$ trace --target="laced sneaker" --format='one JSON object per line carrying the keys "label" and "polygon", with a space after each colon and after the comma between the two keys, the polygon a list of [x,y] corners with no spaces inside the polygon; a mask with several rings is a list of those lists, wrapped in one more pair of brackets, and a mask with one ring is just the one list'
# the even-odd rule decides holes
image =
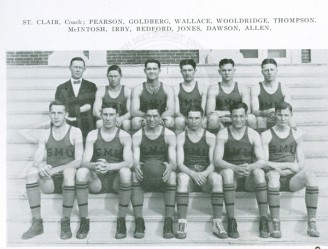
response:
{"label": "laced sneaker", "polygon": [[80,226],[78,232],[77,231],[76,238],[79,239],[85,239],[87,236],[89,232],[90,227],[89,224],[89,219],[88,219],[85,217],[81,217]]}
{"label": "laced sneaker", "polygon": [[41,219],[37,219],[33,218],[32,220],[32,224],[30,228],[22,235],[22,239],[29,239],[41,234],[44,232],[43,227],[43,220]]}
{"label": "laced sneaker", "polygon": [[278,219],[273,219],[273,232],[271,233],[271,237],[276,238],[281,238],[280,222],[280,220]]}
{"label": "laced sneaker", "polygon": [[139,239],[144,238],[145,232],[145,228],[144,219],[140,217],[139,217],[135,219],[135,225],[134,238],[135,238]]}
{"label": "laced sneaker", "polygon": [[217,236],[218,238],[223,239],[227,238],[228,236],[228,235],[224,228],[222,221],[220,219],[217,219],[213,220],[213,234]]}
{"label": "laced sneaker", "polygon": [[72,235],[70,224],[70,219],[71,218],[65,217],[61,219],[61,231],[60,238],[64,240],[69,239],[73,236]]}
{"label": "laced sneaker", "polygon": [[228,236],[231,238],[239,238],[239,233],[237,229],[237,223],[235,219],[236,218],[229,218],[228,221]]}
{"label": "laced sneaker", "polygon": [[163,233],[163,237],[166,239],[170,239],[174,237],[173,226],[173,222],[172,218],[168,217],[166,217],[164,221]]}
{"label": "laced sneaker", "polygon": [[125,219],[124,217],[121,217],[117,218],[117,228],[115,236],[116,239],[121,239],[126,238],[127,234],[126,233],[126,224]]}
{"label": "laced sneaker", "polygon": [[178,219],[178,230],[176,234],[175,235],[176,238],[179,239],[185,239],[187,235],[187,220],[185,219]]}
{"label": "laced sneaker", "polygon": [[312,218],[313,219],[309,219],[308,221],[308,225],[307,234],[311,237],[320,237],[320,233],[317,231],[316,224],[316,220]]}
{"label": "laced sneaker", "polygon": [[267,218],[263,216],[260,219],[259,229],[260,233],[260,237],[263,238],[267,238],[271,235],[270,234]]}

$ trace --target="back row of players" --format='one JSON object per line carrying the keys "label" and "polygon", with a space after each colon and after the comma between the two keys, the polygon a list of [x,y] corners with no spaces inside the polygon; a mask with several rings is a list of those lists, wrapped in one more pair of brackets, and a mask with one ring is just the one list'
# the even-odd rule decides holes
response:
{"label": "back row of players", "polygon": [[[85,102],[75,109],[73,99],[60,99],[68,96],[70,91],[76,94],[75,99],[78,103],[78,94],[83,93],[82,84],[78,90],[75,85],[81,84],[85,80],[75,83],[74,74],[78,72],[82,75],[85,68],[80,58],[74,58],[71,63],[72,80],[57,87],[56,100],[49,105],[52,127],[42,134],[34,162],[26,177],[26,189],[33,220],[32,225],[28,231],[22,235],[24,240],[43,233],[43,227],[40,209],[40,186],[45,193],[63,193],[63,217],[61,221],[61,239],[71,238],[70,218],[75,196],[78,203],[81,220],[79,229],[76,236],[80,239],[86,238],[89,231],[88,206],[88,192],[96,193],[119,192],[119,208],[115,238],[126,238],[125,218],[127,209],[131,199],[135,217],[134,238],[144,238],[145,226],[142,211],[144,190],[152,191],[156,188],[146,181],[142,167],[150,161],[155,165],[159,161],[166,166],[157,190],[164,191],[165,214],[163,238],[185,238],[187,234],[187,210],[190,191],[200,190],[211,193],[211,202],[213,210],[213,233],[220,238],[239,238],[234,212],[235,189],[243,191],[255,191],[259,209],[260,218],[259,227],[260,237],[281,238],[279,214],[280,203],[279,190],[296,191],[306,187],[305,201],[308,214],[308,236],[319,236],[315,221],[319,189],[314,174],[304,168],[304,156],[301,145],[302,137],[298,131],[290,128],[292,116],[292,107],[284,101],[288,97],[279,83],[269,95],[266,84],[269,79],[275,79],[276,63],[271,59],[266,59],[262,64],[262,71],[266,80],[252,89],[252,94],[258,93],[257,108],[252,97],[253,114],[267,117],[267,123],[271,128],[260,135],[250,127],[255,118],[248,114],[247,93],[233,81],[234,65],[232,60],[225,59],[220,62],[220,72],[223,80],[219,85],[210,88],[207,95],[207,123],[202,108],[206,102],[206,91],[194,81],[195,65],[192,60],[181,61],[181,71],[185,80],[176,90],[176,99],[180,100],[174,109],[173,91],[158,81],[160,66],[159,62],[152,60],[145,63],[146,83],[133,89],[131,105],[132,127],[144,126],[132,135],[132,145],[130,135],[117,127],[129,128],[129,91],[120,85],[121,69],[116,66],[109,67],[108,74],[110,84],[104,92],[98,91],[93,111],[100,118],[98,124],[101,128],[89,132],[83,153],[83,136],[86,131],[86,126],[92,127],[89,114],[93,106]],[[178,110],[175,125],[182,130],[177,135],[165,126],[172,127],[174,110]],[[178,212],[178,230],[174,234],[173,227],[173,218],[176,201]],[[228,219],[227,233],[221,219],[224,200]],[[269,231],[267,216],[268,205],[273,222],[273,231]],[[115,88],[117,99],[125,99],[125,106],[112,100]],[[213,130],[221,129],[216,136],[205,130],[206,124]],[[82,131],[68,124],[79,126]],[[273,100],[269,109],[269,101],[271,97]],[[226,105],[224,110],[216,107]],[[229,95],[236,99],[228,100]],[[237,95],[243,99],[237,101]],[[222,124],[231,124],[225,128]]]}

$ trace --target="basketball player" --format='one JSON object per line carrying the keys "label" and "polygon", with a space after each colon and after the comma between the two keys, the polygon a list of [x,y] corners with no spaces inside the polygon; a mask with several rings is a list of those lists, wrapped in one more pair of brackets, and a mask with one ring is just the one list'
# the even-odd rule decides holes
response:
{"label": "basketball player", "polygon": [[87,138],[85,152],[83,155],[82,166],[76,173],[76,192],[79,208],[81,220],[80,227],[76,236],[79,240],[86,238],[89,231],[88,206],[88,189],[92,193],[105,193],[118,192],[119,208],[117,222],[117,229],[115,239],[121,239],[126,237],[126,227],[125,218],[131,195],[131,173],[130,168],[133,164],[132,160],[131,139],[128,133],[115,126],[119,117],[118,112],[118,107],[116,103],[109,103],[103,102],[101,112],[101,116],[103,123],[102,127],[89,133]]}
{"label": "basketball player", "polygon": [[305,201],[308,217],[308,227],[307,232],[310,237],[319,237],[320,235],[316,228],[316,214],[319,190],[316,178],[313,172],[304,169],[304,156],[302,148],[302,135],[300,132],[290,128],[288,124],[293,113],[291,105],[285,102],[282,102],[275,105],[276,125],[261,134],[263,143],[264,152],[266,163],[266,175],[268,182],[268,194],[269,206],[273,223],[273,231],[271,236],[275,238],[280,238],[281,236],[279,215],[280,201],[279,191],[289,191],[294,192],[306,188],[305,195]]}
{"label": "basketball player", "polygon": [[230,106],[232,125],[219,132],[217,136],[216,147],[214,153],[214,162],[216,167],[218,167],[223,178],[224,199],[228,218],[228,236],[232,238],[238,238],[239,234],[236,221],[234,217],[234,208],[235,190],[240,191],[253,191],[255,186],[256,197],[259,209],[260,219],[259,231],[262,238],[270,237],[267,219],[268,204],[267,203],[267,186],[263,169],[265,165],[261,139],[258,133],[254,130],[246,126],[247,112],[247,105],[244,103],[235,103]]}
{"label": "basketball player", "polygon": [[[175,112],[176,116],[175,121],[175,130],[177,135],[184,131],[186,125],[188,108],[189,109],[191,105],[197,106],[201,106],[203,110],[205,110],[206,100],[207,86],[203,84],[199,84],[194,78],[196,71],[196,64],[194,60],[190,59],[180,60],[180,71],[183,77],[184,81],[176,86],[175,86],[174,90],[175,96],[175,104],[176,108]],[[206,127],[206,125],[203,126]]]}
{"label": "basketball player", "polygon": [[109,85],[104,88],[99,88],[96,93],[96,97],[93,109],[94,116],[98,119],[97,124],[98,128],[102,127],[101,111],[101,107],[103,102],[110,103],[114,103],[118,104],[118,108],[119,108],[118,112],[119,116],[117,119],[116,127],[122,127],[126,131],[130,131],[130,110],[131,94],[131,90],[127,87],[121,84],[122,72],[120,67],[116,65],[113,65],[108,68],[107,72],[107,76]]}
{"label": "basketball player", "polygon": [[[150,105],[145,109],[146,115],[145,117],[146,123],[145,127],[137,131],[132,137],[134,164],[134,171],[132,174],[132,197],[131,199],[134,211],[136,227],[134,233],[134,238],[144,238],[145,226],[142,212],[144,197],[144,187],[140,186],[143,181],[143,175],[141,167],[144,162],[150,159],[157,159],[165,165],[166,169],[163,176],[164,187],[160,180],[156,190],[164,191],[165,217],[163,232],[163,238],[174,238],[173,227],[173,220],[175,207],[176,189],[176,173],[174,172],[176,169],[176,138],[174,133],[160,124],[160,114],[159,107]],[[148,191],[153,191],[156,189],[145,189]],[[143,186],[147,186],[146,182]]]}
{"label": "basketball player", "polygon": [[223,203],[222,177],[218,173],[214,172],[213,157],[213,153],[215,145],[215,135],[202,128],[203,110],[200,106],[192,106],[189,110],[187,117],[188,129],[177,137],[177,161],[180,172],[178,175],[177,198],[178,214],[178,230],[175,238],[182,239],[186,238],[187,232],[187,211],[189,200],[189,192],[196,191],[202,191],[211,193],[211,201],[213,212],[213,233],[220,238],[227,238],[227,234],[224,228],[221,220]]}
{"label": "basketball player", "polygon": [[49,112],[52,125],[50,129],[45,130],[40,137],[38,148],[36,152],[32,168],[29,169],[26,176],[26,191],[32,215],[32,225],[27,232],[23,233],[22,239],[29,239],[43,233],[43,221],[41,217],[40,206],[41,202],[40,187],[44,193],[48,194],[53,193],[63,193],[63,210],[61,222],[61,230],[60,239],[68,239],[72,237],[70,225],[70,218],[75,198],[75,178],[76,168],[80,167],[83,151],[82,135],[80,129],[68,125],[65,118],[68,116],[65,106],[62,102],[57,100],[50,103],[49,108]]}
{"label": "basketball player", "polygon": [[152,59],[150,59],[145,62],[145,67],[144,71],[146,75],[146,82],[133,88],[132,91],[131,109],[132,121],[132,129],[135,131],[139,129],[143,126],[145,120],[144,119],[147,107],[150,104],[159,106],[160,119],[160,123],[164,125],[169,128],[174,128],[174,121],[173,119],[175,106],[174,103],[174,94],[173,90],[171,86],[165,85],[159,81],[159,75],[161,71],[161,65],[159,61]]}
{"label": "basketball player", "polygon": [[[277,67],[277,62],[271,58],[267,58],[262,61],[261,68],[262,75],[264,76],[264,80],[251,88],[251,102],[252,112],[257,118],[257,129],[261,132],[265,130],[270,128],[275,125],[275,105],[283,101],[290,102],[290,91],[288,87],[278,82],[276,78],[278,70]],[[290,123],[291,127],[295,128],[295,121],[291,118]]]}

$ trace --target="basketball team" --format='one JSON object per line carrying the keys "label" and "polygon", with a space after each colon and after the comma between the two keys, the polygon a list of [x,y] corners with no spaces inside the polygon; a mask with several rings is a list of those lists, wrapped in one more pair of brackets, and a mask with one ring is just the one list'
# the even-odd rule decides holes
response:
{"label": "basketball team", "polygon": [[[280,219],[280,191],[294,192],[305,188],[305,205],[308,217],[307,234],[312,237],[320,237],[315,224],[319,190],[315,174],[304,167],[304,154],[302,150],[302,133],[296,129],[288,88],[276,79],[278,69],[276,61],[270,58],[264,59],[260,67],[264,80],[251,88],[250,93],[247,87],[234,81],[235,66],[233,59],[222,59],[219,63],[218,72],[221,76],[222,81],[209,87],[194,79],[197,70],[195,61],[191,59],[182,60],[179,68],[184,80],[173,88],[160,82],[161,63],[153,58],[144,63],[145,82],[130,89],[120,83],[124,73],[118,65],[112,65],[107,69],[108,86],[97,89],[95,84],[82,78],[86,67],[83,58],[77,57],[71,60],[69,68],[72,78],[57,87],[54,101],[49,104],[50,128],[42,131],[33,164],[26,175],[26,190],[32,217],[32,225],[21,237],[28,240],[44,232],[41,214],[41,198],[40,189],[45,193],[62,193],[63,197],[60,239],[68,239],[72,237],[70,218],[75,198],[78,204],[80,223],[76,238],[83,239],[88,236],[90,225],[88,214],[88,194],[117,193],[119,203],[115,239],[124,239],[127,235],[125,217],[131,200],[135,219],[134,238],[144,238],[146,230],[143,214],[144,192],[164,192],[165,214],[163,232],[163,238],[185,239],[187,235],[187,216],[190,192],[204,192],[209,194],[213,213],[213,234],[219,238],[239,238],[234,206],[236,191],[255,192],[259,214],[259,237],[264,238],[281,238]],[[223,202],[227,216],[227,228],[222,221]],[[177,207],[177,232],[173,228],[176,203]],[[269,229],[268,220],[272,220],[273,229]]]}

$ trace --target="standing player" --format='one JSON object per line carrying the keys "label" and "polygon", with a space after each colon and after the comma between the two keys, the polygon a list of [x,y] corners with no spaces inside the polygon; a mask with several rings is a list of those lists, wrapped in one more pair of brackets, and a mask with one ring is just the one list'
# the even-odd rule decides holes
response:
{"label": "standing player", "polygon": [[316,228],[316,214],[319,190],[315,175],[310,171],[304,169],[304,156],[302,148],[302,134],[298,131],[291,129],[288,124],[292,115],[292,106],[284,101],[275,105],[276,125],[261,134],[262,138],[265,158],[268,172],[266,175],[268,182],[268,197],[270,210],[273,223],[273,233],[270,235],[275,238],[280,238],[281,236],[279,215],[280,201],[279,191],[289,191],[294,192],[306,188],[305,195],[305,201],[308,217],[308,227],[307,232],[310,237],[319,237],[320,235]]}
{"label": "standing player", "polygon": [[91,131],[88,135],[86,143],[86,147],[82,162],[82,168],[79,169],[76,175],[76,192],[80,213],[81,220],[80,227],[76,235],[78,239],[85,239],[89,231],[88,206],[88,189],[93,193],[103,193],[118,192],[119,208],[117,223],[116,239],[121,239],[126,237],[126,229],[125,218],[131,195],[131,172],[129,168],[132,167],[132,160],[131,139],[129,134],[115,126],[118,117],[118,106],[114,103],[103,103],[101,111],[101,117],[103,122],[103,126],[96,130]]}
{"label": "standing player", "polygon": [[63,103],[57,100],[50,103],[49,110],[52,126],[41,135],[38,148],[34,160],[33,166],[28,172],[26,176],[26,191],[32,215],[32,225],[27,232],[23,233],[22,239],[29,239],[43,233],[43,222],[40,209],[41,202],[40,187],[44,193],[48,194],[53,193],[63,193],[63,212],[61,222],[61,230],[60,239],[68,239],[72,237],[70,225],[70,218],[75,198],[75,178],[76,168],[80,167],[83,152],[82,135],[79,129],[66,124],[66,118],[68,114]]}
{"label": "standing player", "polygon": [[[228,59],[224,58],[219,63],[219,69],[218,71],[222,78],[222,82],[220,82],[216,85],[211,86],[207,92],[207,96],[206,113],[208,117],[208,129],[216,132],[231,124],[231,121],[229,109],[230,105],[237,103],[244,102],[249,108],[250,104],[250,97],[249,90],[245,87],[241,85],[234,81],[234,74],[236,70],[234,67],[234,62],[232,59]],[[247,124],[252,128],[256,128],[256,119],[254,115],[249,114],[248,117]]]}
{"label": "standing player", "polygon": [[100,88],[97,90],[95,104],[94,102],[93,112],[94,116],[98,119],[97,124],[98,128],[102,127],[101,111],[101,107],[103,102],[108,103],[116,103],[119,109],[118,112],[119,116],[116,122],[116,126],[121,127],[126,131],[130,131],[130,110],[131,94],[131,90],[127,87],[121,84],[122,72],[120,67],[116,65],[113,65],[108,68],[107,72],[107,76],[109,85],[104,88]]}
{"label": "standing player", "polygon": [[176,116],[175,121],[175,130],[177,135],[184,131],[186,125],[187,117],[187,113],[191,105],[192,106],[201,106],[203,110],[205,110],[206,100],[207,87],[205,85],[201,84],[194,80],[194,78],[196,71],[196,64],[194,60],[190,59],[180,60],[180,71],[183,77],[184,81],[178,85],[174,88],[176,109],[175,112]]}
{"label": "standing player", "polygon": [[[290,102],[290,91],[288,87],[282,84],[276,80],[277,73],[278,71],[277,67],[277,63],[273,58],[268,58],[263,60],[261,65],[262,71],[262,75],[264,76],[264,80],[251,88],[251,100],[252,112],[257,118],[257,127],[258,131],[263,131],[270,128],[275,125],[275,105],[283,101]],[[293,119],[290,119],[290,127],[295,127],[295,123]]]}
{"label": "standing player", "polygon": [[239,238],[239,233],[237,230],[237,224],[234,217],[234,209],[235,189],[242,191],[253,191],[255,182],[255,192],[261,218],[259,227],[260,237],[265,238],[270,237],[267,219],[268,204],[267,203],[267,186],[264,172],[262,169],[265,165],[264,157],[260,135],[254,130],[246,126],[247,112],[247,105],[244,103],[235,103],[230,106],[232,125],[224,129],[218,133],[217,138],[216,147],[214,153],[214,160],[215,166],[220,168],[223,179],[224,200],[228,217],[228,236],[234,238]]}
{"label": "standing player", "polygon": [[141,128],[144,122],[144,118],[146,111],[148,105],[157,105],[159,108],[159,112],[161,120],[161,124],[165,124],[166,127],[170,128],[174,128],[174,122],[173,118],[174,114],[174,93],[172,87],[165,85],[159,81],[159,75],[161,71],[161,65],[159,61],[152,59],[150,59],[145,62],[145,67],[144,71],[146,75],[147,80],[141,85],[134,87],[132,91],[131,109],[132,121],[132,129],[135,131]]}
{"label": "standing player", "polygon": [[215,145],[215,136],[209,132],[202,128],[203,109],[197,106],[195,107],[192,106],[189,110],[187,117],[188,119],[188,129],[177,137],[177,161],[180,172],[178,175],[177,200],[178,212],[178,230],[175,238],[182,239],[186,238],[187,232],[187,211],[189,200],[189,192],[194,191],[202,191],[211,193],[211,201],[213,212],[213,233],[220,238],[227,238],[227,234],[224,228],[221,220],[223,203],[222,182],[222,177],[218,173],[214,172],[213,157],[213,153]]}
{"label": "standing player", "polygon": [[[157,189],[164,192],[165,216],[163,235],[164,238],[174,238],[173,227],[173,220],[175,207],[176,189],[176,173],[174,172],[176,168],[176,137],[174,133],[168,129],[160,125],[160,111],[158,110],[158,106],[151,106],[151,105],[146,108],[146,126],[135,133],[132,138],[133,145],[134,171],[132,175],[132,197],[131,199],[134,211],[136,227],[134,233],[134,238],[143,238],[144,236],[145,226],[142,212],[144,197],[144,188],[147,187],[146,182],[142,188],[143,177],[142,166],[148,159],[155,159],[163,163],[166,168],[162,178],[165,186],[164,190],[160,180],[158,183]],[[147,191],[153,191],[156,189],[150,189],[146,188]]]}
{"label": "standing player", "polygon": [[71,79],[57,87],[55,95],[55,99],[59,100],[64,103],[67,109],[68,115],[67,119],[67,123],[73,126],[77,127],[81,129],[84,142],[89,131],[93,130],[95,127],[95,120],[92,111],[95,100],[95,96],[97,89],[95,84],[82,78],[83,74],[86,69],[84,60],[80,57],[76,57],[71,60],[70,65]]}

